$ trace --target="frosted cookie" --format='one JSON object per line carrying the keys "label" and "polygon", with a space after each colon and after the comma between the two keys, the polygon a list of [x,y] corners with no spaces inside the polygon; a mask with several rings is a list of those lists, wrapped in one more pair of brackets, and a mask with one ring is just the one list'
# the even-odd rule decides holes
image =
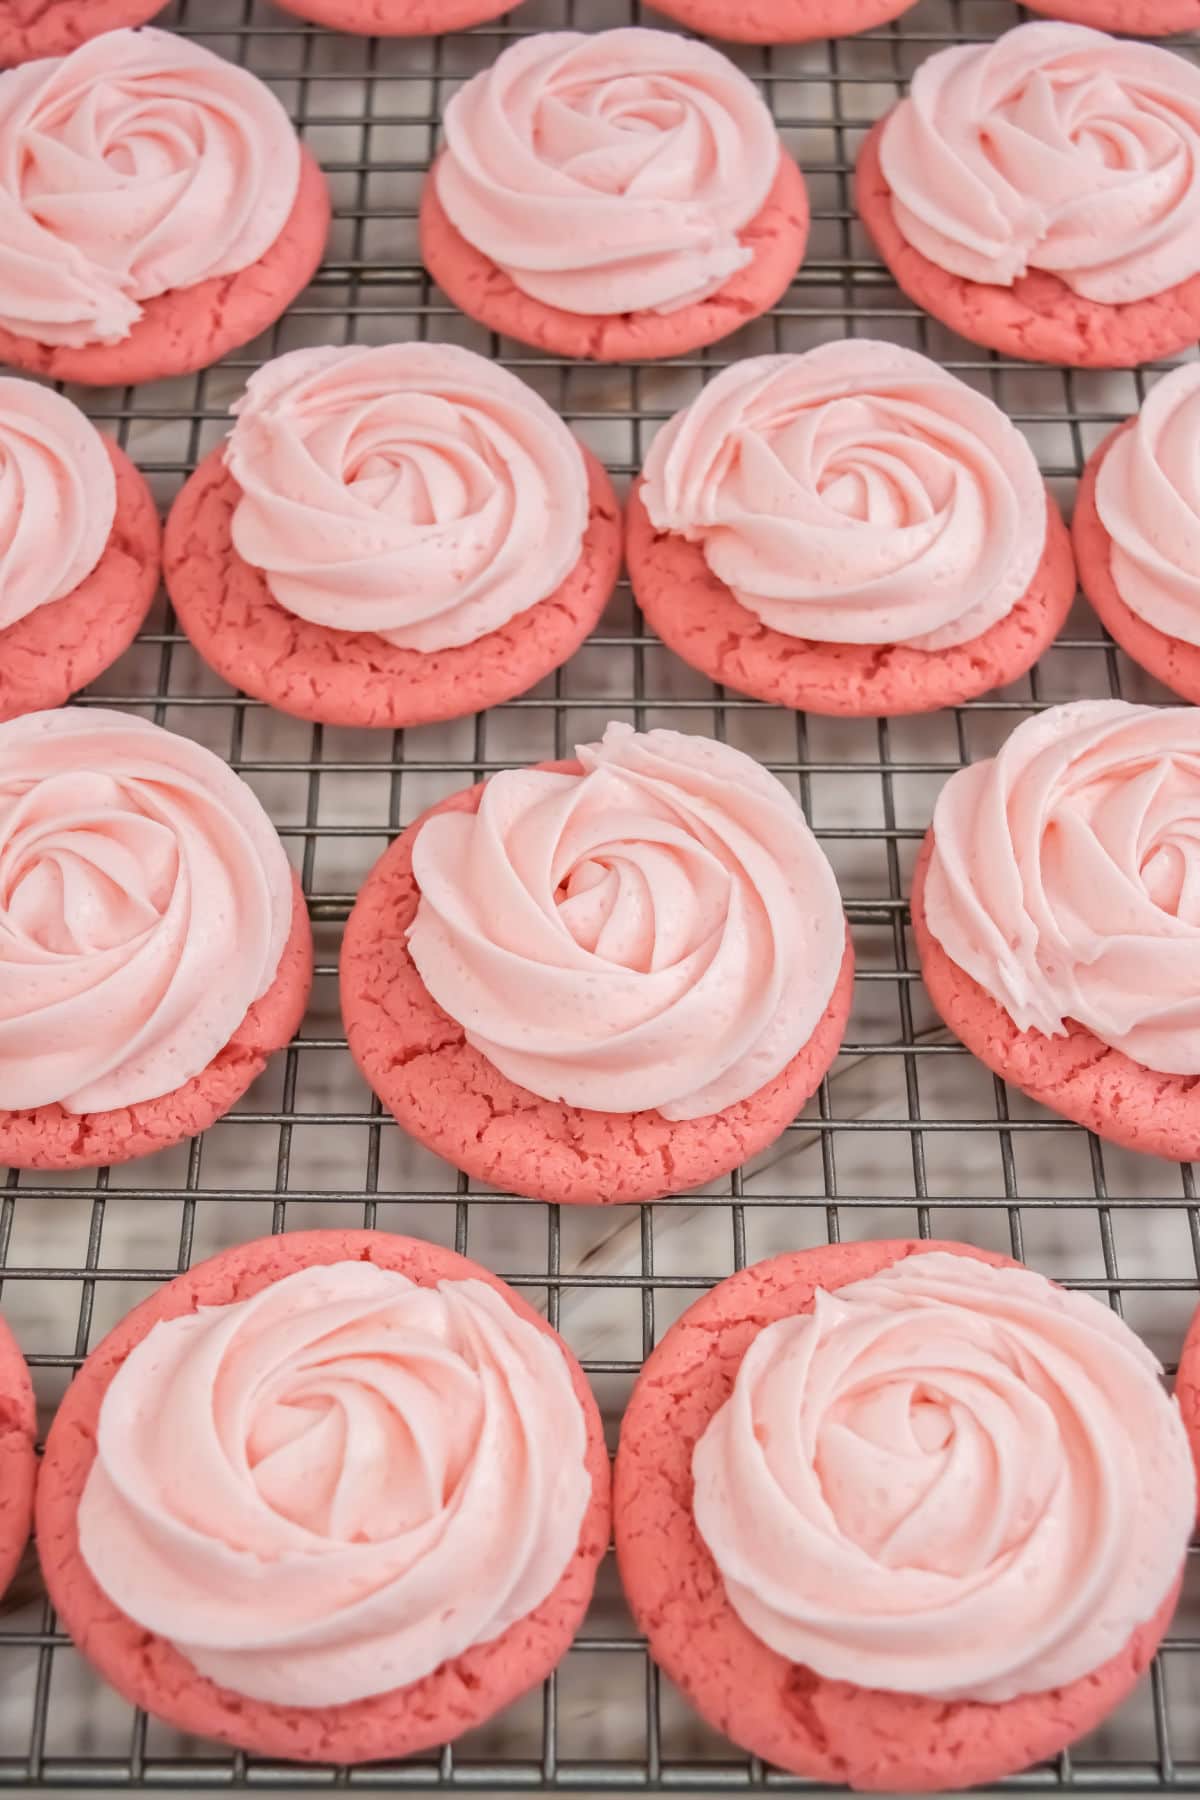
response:
{"label": "frosted cookie", "polygon": [[0,7],[0,69],[35,58],[62,56],[102,32],[143,24],[164,8],[165,0],[4,0]]}
{"label": "frosted cookie", "polygon": [[1138,415],[1109,435],[1088,461],[1079,485],[1072,527],[1082,587],[1107,629],[1132,658],[1172,690],[1193,702],[1200,700],[1200,410],[1200,366],[1189,364],[1172,371],[1154,385]]}
{"label": "frosted cookie", "polygon": [[522,694],[568,659],[598,621],[617,581],[621,555],[621,511],[605,471],[534,390],[499,366],[462,348],[415,343],[295,351],[252,376],[228,444],[207,457],[179,495],[168,521],[164,549],[166,582],[183,628],[206,660],[231,684],[296,716],[335,724],[401,727],[470,714]]}
{"label": "frosted cookie", "polygon": [[1069,538],[1028,442],[992,402],[914,351],[879,342],[849,339],[799,354],[744,360],[723,371],[656,436],[629,504],[626,553],[636,597],[649,623],[673,650],[715,681],[776,704],[819,713],[867,716],[919,712],[959,703],[1020,677],[1053,641],[1075,598],[1075,573]]}
{"label": "frosted cookie", "polygon": [[130,1313],[91,1355],[65,1396],[48,1437],[37,1508],[38,1551],[53,1604],[80,1651],[127,1700],[184,1732],[287,1760],[349,1763],[404,1756],[459,1736],[544,1679],[563,1656],[584,1613],[609,1536],[609,1467],[599,1415],[583,1374],[561,1338],[516,1293],[475,1263],[431,1244],[364,1230],[290,1233],[232,1249],[180,1276]]}
{"label": "frosted cookie", "polygon": [[0,76],[0,362],[65,381],[96,385],[137,383],[203,368],[272,325],[308,282],[322,258],[331,210],[325,179],[274,94],[253,75],[183,37],[149,28],[107,32],[66,55],[27,63]]}
{"label": "frosted cookie", "polygon": [[153,498],[142,476],[120,448],[100,434],[76,405],[48,388],[22,379],[0,377],[0,721],[58,705],[109,667],[131,643],[154,599],[160,571],[160,528]]}
{"label": "frosted cookie", "polygon": [[785,292],[800,265],[809,227],[804,178],[780,142],[772,116],[753,83],[714,48],[673,34],[632,27],[594,33],[554,32],[519,40],[451,97],[444,116],[444,147],[421,191],[420,230],[423,259],[439,286],[466,314],[506,336],[564,356],[622,361],[669,356],[713,343],[769,310]]}
{"label": "frosted cookie", "polygon": [[15,1573],[30,1533],[37,1470],[35,1398],[29,1371],[20,1350],[4,1319],[0,1316],[0,1599]]}
{"label": "frosted cookie", "polygon": [[521,0],[276,0],[282,10],[337,31],[384,36],[434,35],[462,30],[513,11]]}
{"label": "frosted cookie", "polygon": [[868,30],[897,18],[914,4],[916,0],[654,0],[654,10],[673,18],[697,32],[729,40],[757,44],[777,44],[840,37]]}
{"label": "frosted cookie", "polygon": [[652,1199],[718,1178],[777,1139],[833,1063],[852,1001],[853,958],[834,874],[790,793],[750,757],[711,740],[613,723],[600,743],[577,747],[578,761],[502,773],[433,807],[394,842],[365,882],[346,928],[340,970],[342,1009],[351,1050],[372,1087],[408,1133],[470,1175],[516,1193],[555,1202],[601,1203]]}
{"label": "frosted cookie", "polygon": [[898,285],[917,304],[970,341],[1021,358],[1089,367],[1129,367],[1196,343],[1200,327],[1200,67],[1158,46],[1116,40],[1078,25],[1036,22],[1015,27],[993,42],[955,46],[930,56],[914,74],[910,92],[866,136],[857,162],[856,193],[859,214]]}
{"label": "frosted cookie", "polygon": [[275,830],[252,790],[209,750],[136,717],[98,708],[27,714],[0,729],[0,1166],[62,1170],[122,1162],[166,1148],[201,1131],[229,1110],[299,1025],[312,978],[312,949],[306,904]]}
{"label": "frosted cookie", "polygon": [[1200,906],[1194,868],[1200,836],[1200,714],[1190,708],[1150,708],[1114,701],[1085,701],[1052,708],[1019,724],[996,757],[955,773],[941,791],[915,873],[910,907],[923,978],[934,1005],[948,1026],[994,1072],[1049,1108],[1124,1147],[1183,1161],[1200,1155]]}
{"label": "frosted cookie", "polygon": [[1200,0],[1021,0],[1030,11],[1110,32],[1153,37],[1200,30]]}
{"label": "frosted cookie", "polygon": [[1144,1672],[1174,1610],[1196,1503],[1186,1436],[1152,1353],[1105,1304],[967,1245],[896,1241],[841,1245],[776,1257],[723,1280],[675,1323],[647,1361],[624,1416],[615,1472],[614,1531],[624,1591],[655,1659],[709,1723],[767,1762],[819,1782],[909,1794],[989,1784],[1061,1751],[1115,1710]]}

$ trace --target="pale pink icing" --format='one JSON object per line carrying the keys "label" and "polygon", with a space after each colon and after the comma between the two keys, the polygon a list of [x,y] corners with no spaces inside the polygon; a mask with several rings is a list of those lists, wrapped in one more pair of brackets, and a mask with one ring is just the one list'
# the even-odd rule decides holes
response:
{"label": "pale pink icing", "polygon": [[916,352],[868,339],[825,344],[802,355],[778,355],[740,361],[721,373],[656,436],[645,465],[642,498],[654,526],[700,544],[710,569],[762,623],[786,635],[817,641],[909,645],[929,651],[967,642],[1004,618],[1030,586],[1043,553],[1046,511],[1045,486],[1029,444],[993,403]]}
{"label": "pale pink icing", "polygon": [[941,1699],[998,1702],[1072,1682],[1103,1665],[1161,1605],[1181,1570],[1195,1513],[1195,1484],[1186,1432],[1154,1356],[1108,1307],[1083,1294],[1068,1293],[1029,1270],[999,1269],[948,1252],[913,1255],[878,1274],[817,1295],[811,1312],[769,1324],[754,1338],[740,1365],[731,1396],[707,1427],[693,1451],[695,1521],[718,1566],[731,1604],[749,1630],[778,1653],[830,1680]]}
{"label": "pale pink icing", "polygon": [[254,793],[211,751],[134,716],[98,709],[67,709],[28,715],[0,726],[0,1109],[20,1110],[57,1102],[73,1113],[106,1111],[168,1094],[205,1069],[274,979],[292,922],[293,884],[284,849]]}
{"label": "pale pink icing", "polygon": [[331,629],[373,631],[399,646],[427,652],[474,642],[554,592],[579,561],[589,508],[587,472],[581,448],[563,422],[531,388],[494,362],[452,345],[404,344],[297,350],[268,364],[250,379],[225,456],[242,493],[231,522],[234,546],[243,559],[263,571],[272,595],[288,612]]}
{"label": "pale pink icing", "polygon": [[924,892],[925,922],[943,950],[1006,1010],[1020,1029],[1061,1036],[1070,1018],[1147,1068],[1178,1074],[1200,1074],[1200,711],[1191,707],[1149,708],[1116,701],[1086,701],[1055,707],[1018,725],[997,755],[952,775],[939,796],[933,820],[934,845]]}
{"label": "pale pink icing", "polygon": [[434,1289],[363,1261],[302,1269],[247,1299],[156,1324],[118,1369],[101,1405],[95,1459],[78,1510],[80,1553],[103,1592],[140,1626],[169,1640],[202,1674],[244,1696],[283,1705],[326,1707],[404,1687],[528,1615],[553,1591],[575,1552],[591,1493],[585,1420],[562,1349],[481,1280],[440,1281]]}
{"label": "pale pink icing", "polygon": [[141,301],[240,271],[260,259],[279,237],[296,199],[300,173],[300,144],[280,101],[256,77],[196,44],[164,30],[108,31],[63,58],[35,60],[0,75],[0,326],[42,343],[75,347],[123,341],[141,315]]}
{"label": "pale pink icing", "polygon": [[0,632],[25,618],[42,605],[67,596],[92,572],[107,546],[115,517],[116,481],[112,463],[94,426],[72,402],[41,385],[13,378],[0,378]]}
{"label": "pale pink icing", "polygon": [[1133,427],[1117,436],[1101,461],[1095,488],[1095,505],[1111,540],[1110,571],[1119,594],[1132,611],[1159,630],[1193,645],[1200,645],[1200,365],[1188,363],[1163,376],[1147,395]]}
{"label": "pale pink icing", "polygon": [[893,217],[910,244],[936,265],[973,281],[1006,286],[1030,270],[1051,271],[1080,297],[1118,305],[1158,294],[1200,272],[1200,69],[1178,53],[1074,25],[1045,21],[1019,25],[989,43],[955,46],[931,56],[916,70],[909,95],[887,117],[880,144],[880,166],[892,192]]}
{"label": "pale pink icing", "polygon": [[433,173],[440,203],[458,232],[536,300],[574,314],[605,316],[634,311],[672,312],[717,292],[752,256],[737,235],[764,207],[781,154],[773,119],[752,82],[718,51],[679,35],[633,27],[593,33],[551,32],[518,41],[452,97],[444,115],[446,148]]}
{"label": "pale pink icing", "polygon": [[810,1038],[833,992],[844,954],[844,922],[834,874],[791,794],[747,755],[708,739],[612,723],[600,743],[577,747],[582,775],[531,769],[500,773],[488,781],[477,813],[435,815],[416,835],[412,867],[422,895],[407,943],[428,991],[502,1074],[539,1096],[590,1110],[623,1113],[654,1107],[672,1121],[711,1115],[755,1092],[775,1077]]}

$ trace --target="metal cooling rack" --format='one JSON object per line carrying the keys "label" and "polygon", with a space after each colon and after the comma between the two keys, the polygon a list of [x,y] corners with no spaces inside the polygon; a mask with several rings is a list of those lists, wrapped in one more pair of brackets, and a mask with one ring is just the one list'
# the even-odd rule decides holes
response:
{"label": "metal cooling rack", "polygon": [[[990,753],[1022,715],[1048,703],[1084,696],[1166,697],[1106,640],[1085,607],[1028,679],[986,700],[930,718],[876,723],[808,719],[725,694],[685,668],[646,633],[624,588],[592,642],[531,695],[479,718],[392,735],[307,727],[233,694],[206,672],[163,608],[131,652],[82,701],[132,708],[225,754],[266,802],[302,875],[318,937],[317,988],[301,1035],[228,1118],[196,1142],[137,1165],[71,1178],[0,1174],[2,1302],[34,1367],[45,1422],[88,1347],[137,1300],[195,1259],[269,1231],[358,1223],[434,1237],[489,1264],[542,1304],[584,1361],[613,1433],[644,1353],[698,1291],[746,1262],[787,1248],[882,1235],[947,1235],[1010,1252],[1046,1273],[1107,1297],[1172,1365],[1200,1287],[1200,1203],[1192,1170],[1119,1152],[1008,1092],[939,1028],[916,976],[904,901],[912,859],[941,782],[967,759]],[[506,765],[562,754],[611,716],[725,736],[793,782],[842,882],[859,960],[855,1011],[839,1064],[779,1147],[705,1192],[634,1209],[555,1209],[476,1187],[405,1139],[360,1082],[342,1038],[334,985],[340,930],[360,881],[396,830],[437,797]],[[993,396],[1026,431],[1064,501],[1092,443],[1137,405],[1154,374],[1074,374],[996,359],[956,339],[908,305],[873,257],[853,217],[848,184],[861,131],[893,101],[916,62],[946,42],[994,36],[1021,16],[1008,0],[925,0],[895,25],[856,40],[732,54],[759,80],[809,180],[815,220],[807,263],[775,314],[708,352],[658,367],[599,369],[536,356],[470,325],[429,285],[416,255],[415,204],[447,93],[521,31],[661,21],[629,0],[531,0],[499,23],[448,40],[362,41],[305,27],[256,0],[179,0],[162,18],[275,84],[333,181],[338,221],[323,271],[266,339],[197,378],[74,396],[145,468],[163,505],[224,428],[227,406],[262,359],[304,343],[448,338],[499,358],[539,388],[622,479],[638,469],[655,428],[731,358],[849,335],[879,335],[925,350]],[[608,1559],[579,1642],[547,1687],[440,1755],[350,1772],[272,1765],[182,1738],[129,1709],[98,1681],[55,1625],[30,1557],[0,1611],[0,1786],[82,1788],[735,1790],[807,1786],[762,1767],[704,1728],[648,1662]],[[1200,1581],[1193,1575],[1172,1633],[1134,1699],[1075,1752],[1006,1784],[1008,1789],[1200,1790]]]}

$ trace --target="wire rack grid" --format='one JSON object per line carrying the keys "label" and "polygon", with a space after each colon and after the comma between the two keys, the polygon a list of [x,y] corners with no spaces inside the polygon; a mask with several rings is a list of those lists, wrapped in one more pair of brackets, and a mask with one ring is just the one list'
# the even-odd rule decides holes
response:
{"label": "wire rack grid", "polygon": [[[904,902],[912,860],[941,783],[969,758],[989,754],[1023,715],[1080,696],[1167,697],[1110,644],[1084,606],[1028,679],[972,705],[922,719],[874,723],[805,718],[728,694],[689,672],[645,631],[624,587],[595,637],[552,681],[489,715],[392,735],[308,727],[233,693],[203,668],[163,605],[137,644],[80,702],[133,709],[224,754],[266,803],[301,873],[317,935],[317,987],[303,1031],[229,1118],[192,1144],[139,1164],[67,1178],[0,1173],[2,1302],[34,1369],[44,1425],[88,1347],[143,1295],[200,1257],[270,1231],[352,1223],[410,1232],[456,1246],[505,1275],[546,1310],[584,1362],[613,1434],[644,1354],[696,1293],[749,1260],[825,1241],[911,1234],[955,1237],[1010,1252],[1046,1273],[1107,1298],[1172,1366],[1200,1287],[1200,1205],[1192,1169],[1120,1153],[1005,1090],[939,1027],[916,976]],[[435,799],[498,768],[565,753],[613,717],[710,733],[751,752],[794,786],[837,870],[853,929],[859,969],[850,1033],[835,1069],[778,1147],[723,1182],[652,1207],[556,1209],[476,1187],[409,1141],[365,1090],[344,1045],[334,988],[340,931],[360,881],[397,829]],[[655,428],[732,358],[850,335],[884,337],[925,351],[995,398],[1028,434],[1064,503],[1090,447],[1139,403],[1159,369],[1101,376],[1022,365],[979,352],[926,319],[895,290],[855,223],[848,185],[858,141],[923,56],[950,42],[992,37],[1022,16],[1009,0],[924,0],[895,24],[860,39],[732,53],[761,86],[809,181],[815,221],[806,266],[774,314],[709,352],[643,368],[574,366],[498,340],[457,315],[421,271],[415,236],[416,200],[448,92],[521,32],[664,22],[631,0],[537,0],[468,35],[418,42],[355,39],[304,27],[260,0],[177,0],[161,21],[256,71],[275,87],[331,176],[337,223],[324,266],[308,291],[266,338],[193,379],[73,395],[147,472],[163,505],[225,428],[230,401],[266,357],[304,344],[420,337],[464,343],[522,373],[623,480],[638,469]],[[610,1557],[577,1644],[545,1688],[441,1754],[351,1772],[278,1766],[181,1738],[119,1702],[72,1649],[45,1602],[32,1553],[0,1610],[0,1786],[106,1788],[729,1790],[805,1787],[710,1734],[653,1668],[625,1610]],[[1070,1754],[1005,1784],[1013,1789],[1200,1790],[1200,1586],[1193,1562],[1177,1622],[1139,1693],[1100,1731]]]}

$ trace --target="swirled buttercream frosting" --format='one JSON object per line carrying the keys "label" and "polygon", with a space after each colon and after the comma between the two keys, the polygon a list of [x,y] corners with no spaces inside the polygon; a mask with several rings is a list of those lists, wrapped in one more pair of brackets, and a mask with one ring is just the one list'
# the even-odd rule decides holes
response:
{"label": "swirled buttercream frosting", "polygon": [[1151,389],[1132,426],[1115,437],[1100,462],[1095,485],[1095,507],[1111,540],[1109,557],[1112,580],[1122,601],[1138,616],[1165,634],[1200,647],[1200,365],[1186,364],[1163,376]]}
{"label": "swirled buttercream frosting", "polygon": [[614,722],[600,743],[577,747],[578,774],[531,768],[498,774],[486,784],[476,813],[447,813],[428,818],[413,842],[413,869],[421,896],[407,945],[428,991],[484,1056],[508,1078],[542,1097],[594,1111],[626,1113],[652,1107],[674,1120],[708,1116],[746,1098],[777,1076],[808,1041],[830,1000],[845,953],[845,926],[834,874],[791,794],[754,760],[724,744],[663,730],[642,734]]}
{"label": "swirled buttercream frosting", "polygon": [[223,761],[201,746],[131,715],[96,708],[34,713],[0,726],[0,1109],[19,1110],[57,1103],[73,1114],[109,1111],[169,1094],[206,1068],[275,979],[293,919],[294,885],[285,851],[256,795]]}
{"label": "swirled buttercream frosting", "polygon": [[361,1260],[302,1269],[247,1298],[157,1323],[117,1369],[100,1409],[95,1457],[78,1510],[80,1551],[97,1584],[132,1620],[173,1644],[203,1675],[247,1698],[300,1707],[339,1705],[406,1686],[533,1612],[555,1588],[574,1554],[591,1495],[586,1423],[561,1347],[481,1279],[441,1280],[434,1288]]}
{"label": "swirled buttercream frosting", "polygon": [[916,352],[879,342],[852,340],[825,345],[806,353],[743,360],[723,371],[655,439],[645,465],[641,497],[654,526],[700,544],[708,566],[742,604],[771,629],[804,640],[942,649],[970,641],[1007,616],[1034,579],[1045,546],[1046,490],[1030,445],[994,403]]}
{"label": "swirled buttercream frosting", "polygon": [[280,102],[256,76],[170,31],[149,28],[106,32],[62,58],[35,60],[0,75],[0,325],[22,337],[58,347],[121,343],[142,315],[142,304],[164,293],[240,272],[263,257],[280,236],[297,196],[301,164],[298,137]]}
{"label": "swirled buttercream frosting", "polygon": [[374,632],[396,646],[427,652],[472,643],[552,594],[578,564],[589,514],[588,477],[582,449],[564,423],[530,387],[501,367],[454,345],[405,344],[299,350],[266,365],[248,383],[225,456],[241,492],[232,520],[232,543],[243,560],[262,570],[273,598],[288,612],[331,630]]}
{"label": "swirled buttercream frosting", "polygon": [[949,957],[1002,1006],[1020,1029],[1061,1036],[1071,1019],[1142,1066],[1165,1073],[1200,1074],[1200,712],[1190,707],[1150,708],[1111,700],[1056,706],[1019,724],[996,756],[953,774],[938,798],[923,900],[927,927]]}
{"label": "swirled buttercream frosting", "polygon": [[951,47],[928,58],[914,74],[909,96],[896,106],[883,127],[879,153],[896,223],[912,247],[944,270],[972,281],[1007,287],[1031,270],[1052,274],[1083,299],[1115,306],[1156,295],[1200,273],[1200,70],[1185,57],[1151,44],[1113,38],[1083,26],[1045,21],[1019,25],[992,42]]}
{"label": "swirled buttercream frosting", "polygon": [[576,315],[601,316],[643,311],[667,314],[706,298],[724,286],[753,256],[738,236],[763,208],[773,184],[781,150],[772,116],[753,83],[723,55],[705,44],[678,35],[634,27],[593,33],[551,32],[520,40],[451,97],[444,119],[445,151],[432,172],[440,204],[458,232],[533,299]]}
{"label": "swirled buttercream frosting", "polygon": [[14,378],[0,378],[0,632],[24,619],[41,606],[66,597],[95,569],[108,544],[116,511],[116,483],[113,464],[95,427],[71,401],[42,385]]}
{"label": "swirled buttercream frosting", "polygon": [[937,1699],[997,1702],[1066,1685],[1103,1666],[1156,1613],[1179,1577],[1194,1516],[1195,1486],[1186,1432],[1154,1356],[1108,1307],[1030,1272],[941,1251],[910,1255],[880,1273],[816,1295],[811,1311],[774,1322],[757,1333],[740,1364],[731,1394],[697,1441],[693,1457],[695,1521],[723,1579],[730,1603],[748,1629],[778,1653],[828,1679]]}

